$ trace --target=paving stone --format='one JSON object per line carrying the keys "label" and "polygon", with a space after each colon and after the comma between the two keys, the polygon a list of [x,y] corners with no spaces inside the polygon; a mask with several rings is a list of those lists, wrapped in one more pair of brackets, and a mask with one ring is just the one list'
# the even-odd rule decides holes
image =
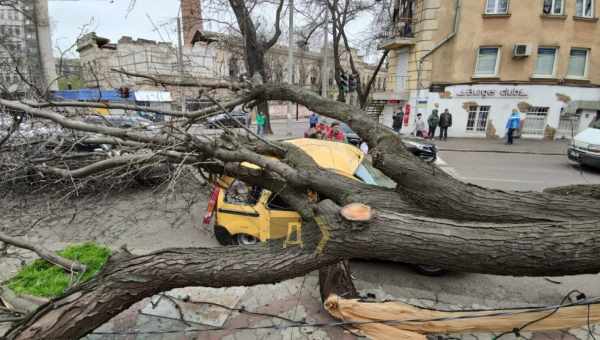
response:
{"label": "paving stone", "polygon": [[[165,317],[175,319],[179,319],[183,317],[183,320],[196,324],[207,325],[221,328],[231,313],[230,309],[208,304],[213,303],[232,308],[236,306],[248,288],[244,287],[236,287],[216,289],[212,288],[196,287],[187,287],[169,291],[164,294],[168,296],[173,298],[172,299],[159,295],[153,297],[142,310],[143,313],[160,317]],[[189,299],[196,302],[207,302],[207,304],[200,304],[184,302],[183,299]]]}

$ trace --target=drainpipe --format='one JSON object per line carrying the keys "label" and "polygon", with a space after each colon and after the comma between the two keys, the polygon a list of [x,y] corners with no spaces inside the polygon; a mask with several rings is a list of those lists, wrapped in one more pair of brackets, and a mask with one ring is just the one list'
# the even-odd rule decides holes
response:
{"label": "drainpipe", "polygon": [[[421,81],[424,61],[438,49],[452,39],[453,39],[457,32],[459,24],[461,7],[461,0],[455,0],[455,12],[454,16],[453,29],[446,38],[437,43],[434,47],[418,60],[417,71],[417,96],[415,104],[415,110],[416,113],[419,98],[421,97],[421,90],[422,86]],[[417,114],[415,113],[415,118]]]}

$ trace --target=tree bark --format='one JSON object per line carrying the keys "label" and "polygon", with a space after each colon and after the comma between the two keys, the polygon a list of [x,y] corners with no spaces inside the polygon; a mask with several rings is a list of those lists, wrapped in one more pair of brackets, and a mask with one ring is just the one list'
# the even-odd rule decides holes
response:
{"label": "tree bark", "polygon": [[24,322],[9,332],[7,339],[54,338],[77,338],[87,334],[138,300],[168,289],[187,286],[222,287],[271,283],[298,276],[337,262],[343,258],[357,257],[435,265],[454,270],[513,275],[553,275],[595,273],[600,271],[600,237],[592,236],[600,234],[600,224],[591,222],[581,222],[564,225],[541,223],[526,225],[498,225],[479,223],[465,223],[420,217],[375,208],[376,214],[369,224],[345,221],[339,213],[340,207],[331,201],[327,200],[318,204],[315,210],[320,224],[304,223],[302,230],[303,247],[283,248],[280,242],[272,242],[268,245],[203,249],[167,249],[146,255],[111,259],[97,277],[41,307]]}
{"label": "tree bark", "polygon": [[600,199],[584,204],[564,196],[533,192],[509,192],[486,188],[463,182],[450,176],[433,164],[423,162],[407,150],[400,137],[390,129],[369,118],[364,111],[346,104],[326,99],[308,91],[283,85],[278,86],[266,85],[259,89],[262,95],[271,100],[290,99],[322,115],[345,122],[362,138],[367,142],[370,148],[374,165],[397,183],[397,190],[405,202],[410,202],[430,216],[462,220],[515,223],[538,221],[564,221],[599,218],[596,211],[600,211]]}

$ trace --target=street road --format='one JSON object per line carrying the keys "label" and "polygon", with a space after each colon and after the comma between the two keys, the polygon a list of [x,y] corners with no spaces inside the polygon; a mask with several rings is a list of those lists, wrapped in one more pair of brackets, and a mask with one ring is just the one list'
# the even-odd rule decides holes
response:
{"label": "street road", "polygon": [[600,184],[600,171],[588,168],[582,168],[569,162],[566,155],[545,155],[523,154],[464,152],[445,151],[440,153],[441,161],[439,165],[461,180],[486,187],[505,190],[527,191],[531,190],[540,191],[548,187],[560,186],[576,184]]}

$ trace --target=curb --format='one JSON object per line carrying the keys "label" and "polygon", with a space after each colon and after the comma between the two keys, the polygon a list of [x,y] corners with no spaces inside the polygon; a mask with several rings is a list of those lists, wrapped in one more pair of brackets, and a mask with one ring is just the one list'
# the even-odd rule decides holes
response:
{"label": "curb", "polygon": [[535,155],[539,155],[562,156],[567,156],[566,152],[564,153],[550,152],[544,152],[524,151],[520,151],[498,150],[480,150],[460,149],[456,149],[438,148],[438,151],[455,152],[461,152],[484,153],[489,153],[512,154],[516,154]]}

